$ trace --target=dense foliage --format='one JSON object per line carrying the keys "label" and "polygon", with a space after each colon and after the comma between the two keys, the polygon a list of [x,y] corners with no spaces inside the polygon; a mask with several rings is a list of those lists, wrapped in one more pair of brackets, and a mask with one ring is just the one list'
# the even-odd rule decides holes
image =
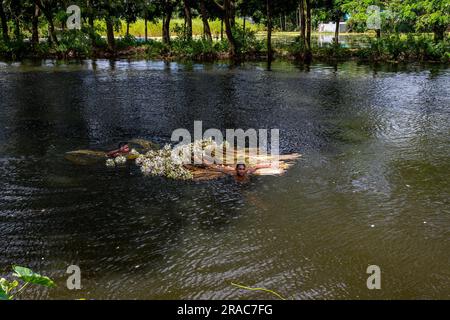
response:
{"label": "dense foliage", "polygon": [[[448,61],[449,51],[448,31],[450,24],[450,0],[197,0],[22,0],[18,1],[0,0],[0,24],[1,28],[0,55],[12,59],[18,59],[25,56],[62,58],[109,57],[120,55],[147,57],[202,59],[214,59],[222,57],[245,58],[269,57],[286,52],[300,59],[310,59],[314,56],[327,56],[332,58],[357,57],[368,59]],[[339,43],[339,28],[335,29],[334,45],[323,48],[315,48],[310,36],[321,22],[346,21],[350,32],[366,32],[373,28],[378,39],[369,40],[368,46],[356,53],[342,48]],[[286,48],[272,43],[272,30],[298,32],[298,39]],[[66,10],[71,5],[77,5],[81,10],[81,30],[68,30],[66,23],[70,15]],[[256,35],[256,31],[267,31],[267,36]]]}

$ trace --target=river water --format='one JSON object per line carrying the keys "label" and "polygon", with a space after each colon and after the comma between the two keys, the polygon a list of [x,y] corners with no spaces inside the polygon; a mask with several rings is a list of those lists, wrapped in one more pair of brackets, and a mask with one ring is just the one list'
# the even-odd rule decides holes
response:
{"label": "river water", "polygon": [[[30,288],[21,298],[44,299],[180,299],[271,299],[276,297],[264,292],[247,291],[232,286],[231,282],[274,290],[288,299],[381,299],[450,298],[450,69],[439,66],[370,66],[349,62],[332,66],[321,64],[304,67],[278,61],[269,72],[262,63],[250,63],[235,68],[225,64],[186,64],[157,61],[113,61],[100,60],[68,64],[49,61],[0,64],[0,274],[7,275],[12,264],[24,265],[53,278],[58,286],[53,289]],[[173,130],[179,128],[193,129],[194,120],[203,120],[203,128],[280,128],[281,152],[300,152],[303,157],[282,177],[253,177],[249,183],[239,185],[231,179],[206,182],[178,182],[142,176],[134,166],[112,170],[103,166],[81,167],[70,164],[63,157],[65,152],[77,149],[109,149],[124,139],[143,138],[163,143],[169,141]],[[66,289],[66,268],[73,264],[80,266],[82,290]],[[381,268],[381,290],[368,290],[366,269],[371,264]]]}

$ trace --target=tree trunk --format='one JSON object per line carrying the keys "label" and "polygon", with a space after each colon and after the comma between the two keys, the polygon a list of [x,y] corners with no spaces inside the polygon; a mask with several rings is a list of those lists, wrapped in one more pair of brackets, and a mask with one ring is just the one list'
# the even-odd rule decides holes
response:
{"label": "tree trunk", "polygon": [[112,17],[107,16],[105,20],[107,29],[107,35],[108,49],[112,51],[116,50],[115,49],[115,44],[114,29]]}
{"label": "tree trunk", "polygon": [[306,54],[305,58],[308,63],[312,60],[311,43],[311,30],[312,26],[311,15],[312,8],[311,7],[311,0],[306,0]]}
{"label": "tree trunk", "polygon": [[162,18],[162,39],[164,39],[164,31],[165,19],[165,15],[163,15]]}
{"label": "tree trunk", "polygon": [[222,42],[223,38],[223,34],[224,26],[223,28],[224,22],[222,17],[221,22],[221,38],[220,38]]}
{"label": "tree trunk", "polygon": [[381,29],[376,29],[376,35],[377,39],[381,38]]}
{"label": "tree trunk", "polygon": [[14,19],[14,33],[16,40],[20,39],[22,35],[21,34],[20,26],[20,22],[18,18],[16,16]]}
{"label": "tree trunk", "polygon": [[92,30],[93,32],[94,28],[94,19],[92,10],[94,10],[91,7],[91,1],[89,0],[87,0],[87,8],[89,8],[88,13],[88,23],[90,27]]}
{"label": "tree trunk", "polygon": [[169,5],[166,7],[165,14],[165,15],[163,23],[163,43],[168,44],[170,44],[170,23],[172,15],[173,10],[173,6]]}
{"label": "tree trunk", "polygon": [[35,4],[34,16],[33,14],[32,25],[32,36],[31,43],[33,47],[34,47],[39,44],[39,34],[38,27],[40,11],[39,7],[36,5]]}
{"label": "tree trunk", "polygon": [[47,20],[49,24],[49,30],[52,41],[56,44],[60,43],[59,42],[57,38],[55,33],[55,29],[53,21],[53,16],[52,18],[51,13],[46,13],[45,15]]}
{"label": "tree trunk", "polygon": [[244,15],[243,20],[243,31],[245,37],[246,29],[246,18]]}
{"label": "tree trunk", "polygon": [[272,37],[272,13],[271,0],[266,0],[267,14],[267,43],[268,57],[268,61],[269,67],[271,63],[273,58],[272,43],[271,41]]}
{"label": "tree trunk", "polygon": [[59,42],[56,36],[55,30],[52,13],[51,12],[49,8],[44,7],[41,0],[35,0],[35,5],[39,7],[40,11],[44,14],[45,17],[48,22],[49,40],[55,44],[59,44]]}
{"label": "tree trunk", "polygon": [[8,26],[7,25],[6,15],[4,11],[3,5],[3,1],[1,0],[0,1],[0,15],[2,32],[3,38],[5,42],[8,42],[9,40]]}
{"label": "tree trunk", "polygon": [[145,29],[145,42],[149,41],[148,40],[148,22],[147,18],[144,19]]}
{"label": "tree trunk", "polygon": [[128,38],[129,34],[129,30],[130,24],[127,20],[126,25],[126,35]]}
{"label": "tree trunk", "polygon": [[230,15],[231,27],[234,28],[236,24],[236,6],[235,1],[231,0],[230,1]]}
{"label": "tree trunk", "polygon": [[234,37],[232,31],[232,5],[231,0],[224,0],[224,16],[225,30],[230,47],[230,56],[234,59],[237,55],[237,45]]}
{"label": "tree trunk", "polygon": [[441,27],[437,26],[439,27],[435,27],[433,31],[434,31],[434,40],[435,42],[439,42],[444,40],[445,36],[446,27]]}
{"label": "tree trunk", "polygon": [[186,28],[186,35],[188,40],[191,40],[193,35],[192,24],[192,18],[191,9],[189,5],[188,0],[184,0],[184,9]]}
{"label": "tree trunk", "polygon": [[89,8],[87,17],[89,28],[89,36],[91,40],[92,46],[95,47],[96,45],[96,41],[94,23],[94,18],[92,10],[90,3],[90,1],[88,0],[87,3],[87,8]]}
{"label": "tree trunk", "polygon": [[306,47],[306,22],[305,5],[304,0],[300,0],[299,6],[300,16],[300,36],[303,42],[304,47]]}
{"label": "tree trunk", "polygon": [[339,44],[339,35],[340,19],[338,18],[337,17],[336,22],[335,33],[334,42],[337,47]]}
{"label": "tree trunk", "polygon": [[312,49],[311,48],[311,0],[306,0],[306,45],[308,50]]}
{"label": "tree trunk", "polygon": [[209,25],[207,12],[204,0],[200,0],[200,6],[201,14],[203,25],[203,29],[204,35],[208,41],[212,41],[212,39],[211,30]]}
{"label": "tree trunk", "polygon": [[47,28],[47,41],[49,45],[52,45],[53,43],[51,33],[50,26],[48,23]]}

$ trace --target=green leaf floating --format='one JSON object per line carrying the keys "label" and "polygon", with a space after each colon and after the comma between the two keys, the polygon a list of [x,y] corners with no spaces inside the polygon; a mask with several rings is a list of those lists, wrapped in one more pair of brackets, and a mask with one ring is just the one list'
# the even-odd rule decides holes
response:
{"label": "green leaf floating", "polygon": [[28,283],[30,283],[44,286],[48,287],[52,287],[56,286],[54,282],[49,278],[45,276],[43,276],[34,272],[30,269],[23,267],[17,266],[13,266],[13,270],[15,271],[14,277],[15,276],[19,278]]}
{"label": "green leaf floating", "polygon": [[8,295],[3,288],[0,287],[0,300],[9,300],[9,296]]}
{"label": "green leaf floating", "polygon": [[0,294],[3,292],[8,295],[13,289],[17,287],[19,283],[17,282],[19,281],[15,280],[11,282],[7,281],[5,278],[1,278],[0,281],[0,288],[2,291],[0,291]]}

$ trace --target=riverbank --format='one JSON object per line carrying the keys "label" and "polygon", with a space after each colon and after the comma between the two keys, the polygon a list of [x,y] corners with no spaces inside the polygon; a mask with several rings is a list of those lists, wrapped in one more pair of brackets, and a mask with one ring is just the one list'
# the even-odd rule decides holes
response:
{"label": "riverbank", "polygon": [[[154,59],[169,60],[216,61],[233,59],[239,61],[258,61],[267,59],[267,45],[266,40],[256,36],[255,31],[237,35],[237,52],[235,57],[231,57],[229,43],[225,40],[208,41],[202,38],[187,39],[181,36],[173,38],[169,45],[159,40],[150,39],[143,41],[130,35],[116,40],[115,49],[111,51],[102,37],[90,38],[86,34],[76,32],[66,32],[57,45],[43,42],[33,46],[30,42],[21,41],[0,42],[0,56],[5,60],[38,59],[122,59]],[[383,36],[379,39],[367,36],[363,41],[364,45],[352,47],[346,43],[313,45],[310,54],[299,38],[292,38],[288,41],[273,41],[273,55],[275,59],[284,59],[302,62],[306,62],[310,59],[318,61],[342,61],[353,60],[371,62],[407,63],[412,62],[450,63],[450,42],[449,38],[436,42],[429,35],[419,34],[397,35],[397,34]]]}

